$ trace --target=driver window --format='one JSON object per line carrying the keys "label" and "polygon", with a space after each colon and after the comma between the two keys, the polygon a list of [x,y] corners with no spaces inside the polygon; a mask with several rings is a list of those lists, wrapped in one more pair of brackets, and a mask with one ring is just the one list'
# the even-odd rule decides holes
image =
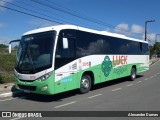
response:
{"label": "driver window", "polygon": [[[72,37],[71,31],[73,30],[67,30],[65,31],[61,31],[61,32],[58,39],[57,44],[56,53],[55,68],[58,68],[72,61],[76,58],[75,49],[75,37]],[[64,48],[63,42],[63,38],[64,38],[66,39],[68,43],[68,47],[66,48]],[[69,35],[71,36],[67,36],[67,33],[70,32]]]}

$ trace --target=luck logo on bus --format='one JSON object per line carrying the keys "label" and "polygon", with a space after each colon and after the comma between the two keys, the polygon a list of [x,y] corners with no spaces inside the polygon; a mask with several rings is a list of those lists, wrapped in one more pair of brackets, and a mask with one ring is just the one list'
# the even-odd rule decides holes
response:
{"label": "luck logo on bus", "polygon": [[109,57],[110,56],[105,56],[104,61],[102,63],[102,67],[101,65],[102,72],[103,72],[105,77],[108,77],[112,69],[112,63]]}
{"label": "luck logo on bus", "polygon": [[102,72],[103,72],[105,77],[108,77],[111,71],[114,66],[123,65],[127,64],[127,57],[129,56],[119,55],[120,56],[117,55],[115,56],[113,56],[113,60],[111,61],[109,57],[110,56],[105,56],[104,61],[102,63],[102,67],[101,65]]}
{"label": "luck logo on bus", "polygon": [[127,57],[129,56],[121,55],[115,55],[117,56],[113,56],[113,61],[112,62],[113,66],[122,65],[128,64],[127,63]]}

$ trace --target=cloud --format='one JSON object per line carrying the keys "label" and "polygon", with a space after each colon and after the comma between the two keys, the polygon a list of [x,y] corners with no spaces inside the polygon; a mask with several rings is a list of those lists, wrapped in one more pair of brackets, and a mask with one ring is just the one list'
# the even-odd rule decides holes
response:
{"label": "cloud", "polygon": [[132,25],[130,29],[129,26],[129,25],[125,23],[120,23],[122,24],[117,25],[114,31],[117,33],[128,35],[130,36],[131,35],[136,34],[140,34],[138,33],[143,34],[144,32],[144,28],[142,26],[135,24]]}
{"label": "cloud", "polygon": [[134,33],[144,33],[144,28],[142,26],[135,24],[134,23],[131,27],[131,32]]}
{"label": "cloud", "polygon": [[147,34],[147,39],[151,40],[149,41],[155,42],[156,37],[156,33],[149,33],[151,34]]}
{"label": "cloud", "polygon": [[115,32],[118,33],[123,33],[124,31],[128,31],[129,29],[128,24],[124,23],[120,23],[122,24],[117,25],[115,29]]}
{"label": "cloud", "polygon": [[157,36],[157,42],[160,42],[160,36]]}
{"label": "cloud", "polygon": [[127,36],[131,36],[132,34],[129,29],[129,25],[125,23],[120,23],[122,24],[117,25],[114,30],[114,32],[119,33],[117,34],[122,34]]}
{"label": "cloud", "polygon": [[132,24],[130,28],[129,25],[126,23],[122,23],[120,24],[119,24],[115,27],[114,32],[119,33],[117,34],[122,34],[127,36],[132,37],[139,39],[143,39],[142,38],[144,39],[143,35],[144,37],[144,28],[141,26],[137,24]]}
{"label": "cloud", "polygon": [[[0,1],[0,5],[5,6],[7,5],[6,1],[7,2],[12,2],[12,0],[5,0],[5,2],[2,1]],[[0,7],[0,11],[3,11],[5,8]]]}
{"label": "cloud", "polygon": [[[147,40],[151,45],[155,44],[156,34],[157,33],[149,33],[151,34],[147,34]],[[160,42],[160,38],[158,36],[157,38],[157,42]],[[144,41],[144,36],[146,35],[143,35],[142,38]]]}
{"label": "cloud", "polygon": [[[145,35],[144,34],[145,29],[141,26],[136,24],[132,24],[130,28],[129,25],[125,23],[120,23],[122,24],[118,24],[114,30],[114,32],[128,36],[139,39],[144,40]],[[155,44],[156,34],[157,33],[148,33],[147,36],[147,41],[150,42],[148,43],[152,45]],[[157,36],[157,42],[160,42],[160,36]]]}

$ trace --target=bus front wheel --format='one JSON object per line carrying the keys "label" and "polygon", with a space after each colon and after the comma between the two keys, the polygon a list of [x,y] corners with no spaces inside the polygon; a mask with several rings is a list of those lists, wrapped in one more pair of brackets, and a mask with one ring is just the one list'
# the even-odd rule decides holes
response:
{"label": "bus front wheel", "polygon": [[131,74],[130,78],[131,76],[131,81],[134,81],[136,78],[136,70],[133,66],[132,68],[131,70]]}
{"label": "bus front wheel", "polygon": [[83,75],[81,79],[80,86],[80,93],[85,94],[83,93],[88,93],[90,91],[91,87],[91,77],[88,75]]}

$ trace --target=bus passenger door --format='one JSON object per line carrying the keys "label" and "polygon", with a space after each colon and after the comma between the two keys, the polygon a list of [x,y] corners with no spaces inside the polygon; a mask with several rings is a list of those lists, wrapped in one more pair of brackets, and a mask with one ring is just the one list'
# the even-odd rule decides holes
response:
{"label": "bus passenger door", "polygon": [[65,35],[67,34],[63,32],[61,35],[61,32],[57,43],[57,44],[55,60],[55,93],[58,93],[70,90],[77,88],[76,87],[77,74],[76,73],[78,68],[77,67],[77,62],[73,60],[77,59],[76,58],[75,49],[75,37]]}

